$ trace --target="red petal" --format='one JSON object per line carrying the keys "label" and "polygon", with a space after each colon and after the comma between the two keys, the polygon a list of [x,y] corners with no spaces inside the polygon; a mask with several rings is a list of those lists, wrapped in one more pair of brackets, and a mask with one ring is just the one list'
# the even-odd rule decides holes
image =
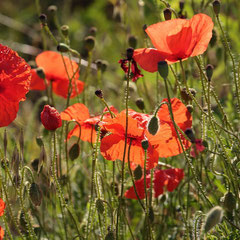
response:
{"label": "red petal", "polygon": [[4,201],[0,198],[0,216],[3,216],[6,205]]}

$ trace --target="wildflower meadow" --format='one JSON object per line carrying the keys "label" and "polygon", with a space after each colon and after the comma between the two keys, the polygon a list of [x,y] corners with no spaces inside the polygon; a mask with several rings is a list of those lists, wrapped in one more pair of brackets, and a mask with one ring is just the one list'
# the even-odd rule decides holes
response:
{"label": "wildflower meadow", "polygon": [[1,0],[0,5],[0,185],[0,239],[21,240],[179,240],[240,240],[240,42],[240,2],[236,0],[142,0],[20,0]]}

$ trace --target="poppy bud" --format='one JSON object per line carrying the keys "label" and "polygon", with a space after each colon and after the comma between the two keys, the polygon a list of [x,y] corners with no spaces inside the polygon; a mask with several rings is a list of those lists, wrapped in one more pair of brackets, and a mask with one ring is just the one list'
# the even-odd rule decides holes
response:
{"label": "poppy bud", "polygon": [[102,62],[101,69],[102,72],[105,72],[108,66],[109,65],[107,61],[103,60]]}
{"label": "poppy bud", "polygon": [[69,46],[63,43],[59,43],[57,47],[57,51],[58,51],[62,53],[68,52],[70,50]]}
{"label": "poppy bud", "polygon": [[193,111],[193,106],[191,105],[187,105],[186,107],[189,112],[192,113]]}
{"label": "poppy bud", "polygon": [[149,209],[149,219],[152,224],[154,221],[154,212],[152,206],[150,206]]}
{"label": "poppy bud", "polygon": [[236,207],[236,201],[235,197],[232,192],[226,192],[223,197],[223,204],[224,210],[225,208],[228,212],[232,212]]}
{"label": "poppy bud", "polygon": [[87,36],[84,40],[84,44],[85,48],[89,51],[92,51],[95,45],[95,38],[92,36]]}
{"label": "poppy bud", "polygon": [[164,13],[164,17],[166,21],[169,20],[171,20],[172,14],[172,12],[170,8],[166,8],[163,12]]}
{"label": "poppy bud", "polygon": [[211,47],[215,46],[217,39],[217,34],[215,30],[213,28],[212,33],[212,37],[209,43]]}
{"label": "poppy bud", "polygon": [[137,45],[137,38],[135,36],[131,35],[128,37],[128,42],[129,46],[135,49]]}
{"label": "poppy bud", "polygon": [[80,152],[80,148],[78,143],[76,143],[72,145],[69,151],[69,156],[72,161],[76,159],[77,158],[78,158]]}
{"label": "poppy bud", "polygon": [[99,89],[95,91],[95,95],[100,98],[103,98],[103,94],[102,90]]}
{"label": "poppy bud", "polygon": [[67,25],[62,25],[61,27],[61,31],[64,36],[67,37],[68,37],[69,33],[69,26]]}
{"label": "poppy bud", "polygon": [[192,129],[190,128],[189,128],[185,130],[185,133],[192,143],[196,143],[195,142],[196,139]]}
{"label": "poppy bud", "polygon": [[89,31],[89,35],[95,37],[96,37],[97,32],[97,28],[95,27],[91,27]]}
{"label": "poppy bud", "polygon": [[213,4],[213,9],[215,14],[218,15],[220,12],[221,5],[219,0],[215,0],[214,2],[213,0],[212,6]]}
{"label": "poppy bud", "polygon": [[149,144],[148,140],[142,140],[141,143],[143,149],[146,150],[148,149],[149,145]]}
{"label": "poppy bud", "polygon": [[145,108],[145,106],[143,98],[138,98],[135,103],[136,103],[137,107],[141,110],[144,110]]}
{"label": "poppy bud", "polygon": [[179,7],[181,11],[183,10],[184,6],[184,0],[180,0],[179,3]]}
{"label": "poppy bud", "polygon": [[37,184],[33,182],[30,187],[29,191],[29,195],[32,202],[35,206],[40,206],[42,201],[42,192],[38,184]]}
{"label": "poppy bud", "polygon": [[39,17],[39,19],[41,23],[43,26],[47,25],[47,16],[45,14],[41,14]]}
{"label": "poppy bud", "polygon": [[163,79],[166,79],[168,75],[168,65],[166,61],[161,61],[159,62],[158,63],[158,71],[160,75]]}
{"label": "poppy bud", "polygon": [[134,176],[135,180],[138,180],[142,178],[142,169],[140,165],[139,165],[135,168],[134,172]]}
{"label": "poppy bud", "polygon": [[40,67],[36,69],[36,72],[39,77],[43,79],[45,79],[45,74],[43,68]]}
{"label": "poppy bud", "polygon": [[148,123],[148,130],[150,134],[154,135],[158,132],[159,128],[159,122],[158,118],[159,117],[153,116]]}
{"label": "poppy bud", "polygon": [[45,105],[43,111],[41,113],[41,121],[44,126],[47,130],[55,130],[60,127],[62,126],[62,124],[61,117],[59,113],[55,108],[48,105]]}
{"label": "poppy bud", "polygon": [[134,51],[135,50],[131,47],[132,48],[128,48],[126,51],[127,60],[132,60],[133,55]]}
{"label": "poppy bud", "polygon": [[210,80],[211,82],[211,80],[213,73],[213,66],[210,64],[209,63],[206,67],[206,74],[209,82]]}
{"label": "poppy bud", "polygon": [[217,206],[213,208],[208,212],[208,213],[206,217],[206,221],[204,227],[204,229],[206,233],[211,229],[217,224],[220,223],[222,218],[223,212],[222,208],[218,206]]}
{"label": "poppy bud", "polygon": [[104,210],[104,204],[102,200],[101,199],[97,199],[96,202],[96,207],[99,214],[103,214]]}
{"label": "poppy bud", "polygon": [[54,14],[55,14],[57,10],[57,6],[55,5],[50,5],[47,10],[48,10],[49,13],[53,15]]}

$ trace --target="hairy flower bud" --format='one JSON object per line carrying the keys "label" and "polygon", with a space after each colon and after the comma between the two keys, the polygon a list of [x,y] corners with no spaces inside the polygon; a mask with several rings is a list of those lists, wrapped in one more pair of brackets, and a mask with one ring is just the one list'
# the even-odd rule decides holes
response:
{"label": "hairy flower bud", "polygon": [[168,65],[166,61],[161,61],[159,62],[158,63],[158,71],[160,75],[163,79],[166,79],[168,75]]}
{"label": "hairy flower bud", "polygon": [[206,67],[206,74],[209,82],[210,80],[211,82],[211,80],[213,73],[213,66],[210,64],[209,63]]}
{"label": "hairy flower bud", "polygon": [[89,51],[92,51],[95,45],[95,38],[92,36],[87,36],[84,40],[84,44],[85,48]]}
{"label": "hairy flower bud", "polygon": [[148,130],[150,134],[154,135],[158,132],[159,128],[159,120],[157,116],[153,116],[148,123]]}
{"label": "hairy flower bud", "polygon": [[217,15],[220,13],[221,4],[219,0],[214,0],[212,4],[213,6],[214,13]]}
{"label": "hairy flower bud", "polygon": [[144,110],[145,108],[145,106],[143,98],[138,98],[135,103],[136,103],[137,107],[141,110]]}
{"label": "hairy flower bud", "polygon": [[43,111],[41,113],[41,121],[44,126],[47,130],[55,130],[63,125],[62,124],[61,118],[59,113],[55,108],[48,105],[45,105]]}
{"label": "hairy flower bud", "polygon": [[204,227],[205,232],[207,232],[211,229],[216,225],[221,222],[223,214],[223,210],[222,209],[220,206],[217,206],[213,208],[207,213],[205,224]]}
{"label": "hairy flower bud", "polygon": [[138,180],[142,178],[142,169],[140,165],[138,165],[135,169],[133,173],[134,175],[135,180]]}
{"label": "hairy flower bud", "polygon": [[76,159],[77,158],[78,158],[80,152],[80,148],[78,143],[76,143],[72,145],[69,151],[69,156],[72,161]]}

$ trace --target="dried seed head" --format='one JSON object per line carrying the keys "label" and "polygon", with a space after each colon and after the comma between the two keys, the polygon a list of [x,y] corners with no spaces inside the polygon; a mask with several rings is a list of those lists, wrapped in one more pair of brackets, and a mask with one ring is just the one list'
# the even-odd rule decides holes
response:
{"label": "dried seed head", "polygon": [[166,79],[168,76],[168,65],[166,61],[161,61],[159,62],[158,63],[158,71],[160,75],[163,79]]}
{"label": "dried seed head", "polygon": [[134,35],[130,35],[128,38],[128,44],[131,48],[135,49],[137,45],[137,39]]}
{"label": "dried seed head", "polygon": [[61,27],[61,31],[64,36],[67,37],[68,37],[69,33],[69,26],[67,25],[62,25]]}
{"label": "dried seed head", "polygon": [[84,40],[84,44],[85,48],[89,51],[92,51],[95,45],[95,38],[92,36],[87,36]]}
{"label": "dried seed head", "polygon": [[72,145],[69,151],[69,156],[72,161],[78,158],[80,151],[80,147],[78,143],[76,143]]}
{"label": "dried seed head", "polygon": [[172,12],[170,8],[166,8],[163,12],[164,13],[164,17],[166,21],[169,20],[171,20],[172,16]]}
{"label": "dried seed head", "polygon": [[42,196],[43,198],[42,192],[38,184],[37,184],[33,182],[30,187],[29,191],[29,195],[32,202],[35,206],[40,206],[42,201]]}
{"label": "dried seed head", "polygon": [[157,116],[153,116],[148,123],[148,130],[150,134],[154,135],[158,132],[159,128],[159,120]]}
{"label": "dried seed head", "polygon": [[104,202],[100,199],[98,198],[96,201],[96,207],[99,214],[103,214],[104,212]]}
{"label": "dried seed head", "polygon": [[57,47],[57,51],[58,51],[62,53],[69,52],[70,48],[69,46],[63,43],[59,43]]}
{"label": "dried seed head", "polygon": [[144,110],[145,108],[145,106],[143,98],[138,98],[135,103],[136,103],[137,107],[141,110]]}
{"label": "dried seed head", "polygon": [[219,0],[214,0],[212,4],[213,6],[214,13],[217,15],[220,13],[221,4]]}
{"label": "dried seed head", "polygon": [[143,174],[142,173],[142,169],[140,165],[138,165],[135,169],[133,173],[134,173],[134,177],[136,181],[137,180],[141,179]]}
{"label": "dried seed head", "polygon": [[221,207],[219,206],[217,206],[213,208],[207,213],[205,224],[204,227],[204,229],[206,233],[216,225],[221,222],[223,214],[223,211]]}

